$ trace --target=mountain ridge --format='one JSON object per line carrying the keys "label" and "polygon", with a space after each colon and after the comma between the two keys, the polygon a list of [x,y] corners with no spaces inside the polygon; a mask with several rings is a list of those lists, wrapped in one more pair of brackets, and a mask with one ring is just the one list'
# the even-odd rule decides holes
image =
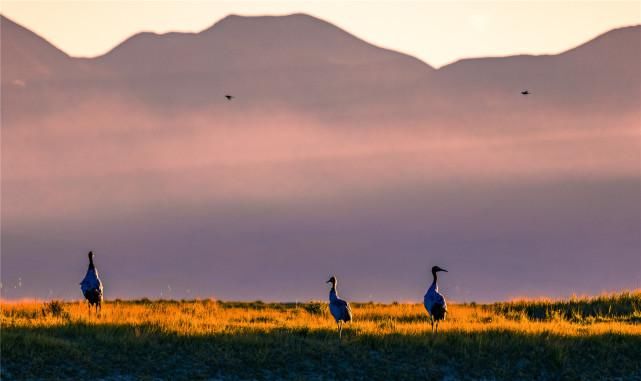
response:
{"label": "mountain ridge", "polygon": [[[295,14],[284,16],[265,16],[247,17],[230,15],[197,33],[172,32],[160,34],[145,32],[134,35],[105,54],[93,60],[112,67],[119,71],[140,70],[176,71],[181,70],[205,72],[215,65],[218,70],[235,70],[242,69],[253,70],[257,67],[264,66],[294,67],[304,65],[346,65],[373,64],[392,61],[405,61],[408,70],[417,71],[421,70],[432,71],[432,67],[415,57],[373,45],[332,24],[306,14]],[[151,56],[150,62],[154,63],[156,70],[149,66],[134,68],[134,62],[139,62]],[[161,69],[162,63],[167,63],[167,67]]]}
{"label": "mountain ridge", "polygon": [[10,23],[32,33],[70,58],[86,60],[93,60],[107,55],[117,48],[130,40],[139,36],[150,36],[161,37],[169,35],[189,35],[194,36],[211,31],[222,22],[227,22],[237,19],[245,20],[264,19],[281,19],[289,17],[303,17],[315,20],[338,29],[349,35],[370,45],[381,49],[412,57],[413,58],[424,63],[435,70],[440,70],[446,67],[459,63],[463,61],[485,59],[499,59],[517,57],[543,57],[556,56],[564,54],[580,48],[588,44],[595,42],[605,36],[618,33],[622,31],[641,31],[641,24],[637,24],[618,27],[600,33],[590,39],[557,53],[541,54],[511,54],[492,56],[464,57],[436,68],[414,56],[388,48],[384,48],[360,38],[328,22],[314,16],[304,13],[291,13],[293,14],[277,15],[247,16],[235,14],[230,14],[213,23],[212,25],[197,32],[185,32],[171,31],[162,33],[158,33],[150,31],[144,31],[138,32],[126,38],[117,44],[107,52],[94,56],[87,57],[83,56],[73,56],[66,53],[54,43],[40,36],[26,27],[16,22],[4,15],[0,13],[0,20],[6,20]]}
{"label": "mountain ridge", "polygon": [[[21,33],[3,33],[2,72],[2,83],[12,115],[35,115],[42,112],[26,104],[33,98],[41,98],[42,109],[67,108],[61,99],[85,99],[105,94],[143,103],[160,111],[177,107],[184,110],[217,102],[218,92],[235,92],[252,104],[281,104],[306,114],[348,117],[352,115],[382,113],[404,115],[417,121],[437,115],[453,113],[457,103],[471,110],[481,110],[490,98],[493,105],[522,107],[513,97],[527,87],[535,94],[546,93],[546,98],[535,96],[535,102],[559,109],[582,111],[599,103],[625,110],[638,107],[640,71],[634,63],[641,61],[641,48],[634,42],[641,38],[641,25],[616,28],[559,54],[547,55],[520,55],[463,59],[437,69],[412,56],[373,45],[332,24],[313,16],[298,13],[284,16],[247,16],[229,15],[199,32],[136,33],[103,55],[92,58],[71,58],[47,41],[3,16],[10,28]],[[44,80],[48,87],[36,93],[31,93],[33,85]],[[20,46],[22,54],[5,54],[10,46]],[[38,42],[22,46],[19,39]],[[47,53],[56,52],[54,59],[46,60]]]}
{"label": "mountain ridge", "polygon": [[641,33],[641,24],[637,24],[633,25],[630,25],[619,27],[602,32],[592,38],[572,47],[563,50],[557,53],[535,54],[529,54],[525,53],[489,56],[467,57],[461,58],[447,64],[443,65],[435,70],[440,70],[449,66],[457,64],[465,61],[480,60],[489,59],[487,60],[497,59],[516,58],[525,57],[529,58],[544,57],[550,57],[562,55],[573,51],[595,42],[607,35],[617,34],[623,31],[636,31]]}

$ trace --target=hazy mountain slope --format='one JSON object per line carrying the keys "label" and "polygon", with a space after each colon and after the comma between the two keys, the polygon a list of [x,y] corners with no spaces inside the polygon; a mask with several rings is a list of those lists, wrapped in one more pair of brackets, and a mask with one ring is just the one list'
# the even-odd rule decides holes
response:
{"label": "hazy mountain slope", "polygon": [[12,83],[17,86],[23,86],[28,82],[34,80],[60,80],[67,79],[69,75],[73,73],[76,61],[41,37],[5,17],[0,15],[0,34],[2,50],[2,83]]}
{"label": "hazy mountain slope", "polygon": [[205,74],[233,71],[281,69],[285,68],[316,67],[319,71],[332,65],[347,66],[389,64],[406,64],[406,70],[421,71],[430,71],[431,67],[412,57],[373,46],[322,20],[303,14],[296,14],[287,16],[271,16],[249,17],[230,15],[200,33],[169,33],[161,35],[150,33],[141,33],[133,36],[96,60],[113,67],[118,71],[129,75],[187,73]]}
{"label": "hazy mountain slope", "polygon": [[109,90],[108,80],[113,77],[106,70],[88,60],[80,59],[69,56],[38,35],[0,14],[1,62],[2,119],[5,127],[12,127],[12,121],[43,117],[73,107],[78,103],[94,97],[99,97]]}
{"label": "hazy mountain slope", "polygon": [[[282,17],[252,17],[228,16],[200,33],[170,33],[162,35],[143,33],[135,35],[95,61],[120,74],[125,87],[134,93],[142,100],[166,106],[199,106],[221,99],[223,93],[233,93],[244,102],[270,104],[284,104],[304,112],[339,112],[343,107],[366,106],[382,98],[392,106],[394,97],[407,92],[407,87],[429,76],[433,69],[415,58],[371,45],[328,23],[307,15],[296,14]],[[336,110],[321,110],[330,106]]]}
{"label": "hazy mountain slope", "polygon": [[641,80],[641,70],[638,65],[641,60],[641,25],[613,30],[566,52],[556,55],[530,56],[526,55],[490,58],[465,59],[438,69],[439,86],[455,90],[465,89],[464,93],[476,96],[482,94],[488,97],[499,96],[511,97],[524,89],[529,89],[536,100],[556,109],[579,108],[593,112],[595,107],[608,110],[637,108],[641,99],[639,84]]}

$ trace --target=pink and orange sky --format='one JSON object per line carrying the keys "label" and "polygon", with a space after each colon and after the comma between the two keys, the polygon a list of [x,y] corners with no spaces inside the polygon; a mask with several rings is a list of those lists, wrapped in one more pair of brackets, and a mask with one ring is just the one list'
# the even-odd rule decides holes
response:
{"label": "pink and orange sky", "polygon": [[389,1],[181,1],[30,1],[4,0],[0,5],[0,12],[42,36],[72,56],[94,56],[103,54],[133,34],[142,31],[164,32],[173,31],[199,32],[229,14],[255,15],[270,14],[307,13],[328,21],[374,44],[412,55],[434,66],[439,67],[462,58],[481,56],[500,56],[524,53],[533,54],[557,53],[582,43],[610,29],[641,23],[641,2],[634,1]]}

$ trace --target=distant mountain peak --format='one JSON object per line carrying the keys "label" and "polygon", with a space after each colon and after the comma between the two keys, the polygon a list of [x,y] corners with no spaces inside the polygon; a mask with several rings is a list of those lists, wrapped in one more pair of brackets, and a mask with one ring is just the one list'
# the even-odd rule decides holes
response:
{"label": "distant mountain peak", "polygon": [[293,14],[275,15],[248,15],[230,14],[219,20],[214,25],[222,23],[241,22],[248,21],[252,22],[256,22],[291,20],[300,20],[315,21],[320,23],[327,24],[331,25],[331,23],[314,16],[304,13],[291,13]]}
{"label": "distant mountain peak", "polygon": [[249,30],[253,30],[257,32],[281,30],[280,31],[295,31],[298,33],[312,32],[325,33],[330,33],[334,32],[357,39],[359,39],[348,32],[329,22],[308,14],[302,13],[292,13],[294,14],[276,15],[266,15],[248,16],[231,14],[221,19],[200,33],[204,34],[226,30],[242,29]]}
{"label": "distant mountain peak", "polygon": [[147,32],[139,33],[129,38],[104,55],[96,59],[120,72],[176,73],[181,72],[204,73],[215,69],[219,72],[261,68],[288,70],[303,70],[325,64],[345,67],[357,65],[373,66],[387,64],[387,70],[402,72],[421,73],[433,70],[430,66],[414,57],[373,45],[328,22],[303,13],[297,13],[281,16],[251,16],[229,15],[199,33],[172,33],[158,34]]}

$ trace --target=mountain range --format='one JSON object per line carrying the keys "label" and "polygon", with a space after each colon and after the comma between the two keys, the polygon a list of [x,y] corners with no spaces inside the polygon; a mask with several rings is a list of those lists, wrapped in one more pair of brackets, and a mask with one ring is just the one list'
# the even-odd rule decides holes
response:
{"label": "mountain range", "polygon": [[276,104],[314,114],[351,115],[355,107],[384,106],[385,112],[407,113],[418,118],[428,118],[432,113],[446,112],[447,105],[468,102],[471,109],[501,102],[500,107],[519,107],[518,91],[528,88],[536,95],[536,101],[555,108],[589,112],[596,106],[623,111],[637,108],[640,54],[637,48],[641,38],[641,26],[634,26],[612,30],[584,44],[557,55],[464,59],[437,70],[413,57],[374,46],[326,22],[304,14],[285,16],[246,17],[230,15],[200,33],[139,33],[126,40],[104,55],[90,59],[70,57],[40,37],[6,18],[2,17],[2,84],[7,103],[8,117],[34,113],[20,98],[31,99],[39,94],[44,109],[64,107],[64,98],[77,96],[84,100],[88,94],[104,97],[104,93],[135,99],[151,107],[194,108],[218,103],[225,92],[235,93],[253,105]]}
{"label": "mountain range", "polygon": [[23,291],[7,297],[44,296],[44,291],[71,298],[75,290],[62,281],[82,272],[84,253],[93,248],[106,267],[128,264],[105,277],[114,285],[112,296],[150,296],[171,284],[177,297],[216,295],[226,298],[255,298],[288,299],[319,297],[317,281],[332,272],[352,279],[353,298],[414,299],[434,261],[454,272],[449,294],[459,299],[487,299],[536,294],[560,295],[639,286],[641,208],[640,204],[641,25],[615,29],[559,54],[464,59],[437,69],[411,56],[372,45],[327,22],[305,14],[251,17],[229,15],[200,33],[137,33],[100,57],[73,58],[38,35],[0,15],[2,116],[2,274],[4,283],[32,274]]}

